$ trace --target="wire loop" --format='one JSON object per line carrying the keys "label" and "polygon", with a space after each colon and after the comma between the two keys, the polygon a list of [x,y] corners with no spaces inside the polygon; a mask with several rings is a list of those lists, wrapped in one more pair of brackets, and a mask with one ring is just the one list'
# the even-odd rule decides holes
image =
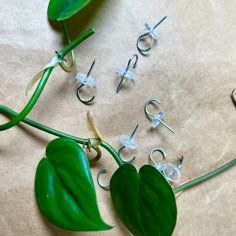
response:
{"label": "wire loop", "polygon": [[173,133],[174,133],[173,129],[171,128],[165,123],[161,120],[165,113],[162,111],[156,114],[157,115],[151,114],[148,110],[148,106],[152,103],[156,103],[160,104],[160,101],[156,99],[150,99],[152,100],[148,100],[145,104],[144,109],[144,113],[145,111],[146,116],[152,120],[151,123],[152,128],[156,128],[159,124],[161,124],[165,126],[167,128]]}
{"label": "wire loop", "polygon": [[118,150],[118,153],[120,157],[124,163],[130,163],[134,161],[136,157],[135,156],[128,160],[124,160],[121,156],[121,151],[126,148],[134,150],[135,149],[137,149],[138,145],[136,141],[133,138],[133,137],[137,130],[139,126],[139,125],[138,123],[130,136],[128,135],[121,135],[120,137],[120,141],[123,146]]}
{"label": "wire loop", "polygon": [[129,80],[134,80],[135,76],[132,72],[129,71],[130,66],[133,59],[135,58],[135,61],[133,65],[133,68],[135,68],[138,61],[138,55],[136,54],[134,54],[129,60],[127,64],[126,68],[124,71],[122,68],[118,67],[117,69],[117,73],[121,74],[122,76],[122,77],[118,85],[116,92],[117,94],[120,91],[122,83],[123,83],[124,78],[131,79]]}
{"label": "wire loop", "polygon": [[110,185],[104,185],[102,182],[101,184],[100,177],[103,173],[107,173],[107,169],[106,168],[102,168],[104,169],[101,169],[97,175],[97,182],[99,186],[105,190],[109,190],[110,189]]}
{"label": "wire loop", "polygon": [[231,94],[231,98],[233,103],[235,106],[236,108],[236,88],[234,88]]}
{"label": "wire loop", "polygon": [[149,154],[149,159],[153,164],[156,169],[161,172],[166,179],[172,183],[175,182],[179,181],[179,180],[181,176],[180,170],[179,170],[181,167],[184,159],[183,156],[179,156],[177,157],[178,165],[176,166],[175,164],[171,163],[157,163],[154,161],[153,154],[155,152],[160,152],[162,156],[163,161],[164,160],[166,159],[166,155],[164,151],[160,148],[153,148]]}
{"label": "wire loop", "polygon": [[[139,52],[143,54],[151,50],[153,46],[158,39],[158,35],[153,31],[168,17],[166,16],[165,15],[154,27],[150,27],[146,22],[144,25],[148,32],[145,33],[139,36],[136,43],[137,48]],[[145,48],[141,46],[141,42],[146,40],[148,37],[151,40],[148,47],[146,48]]]}
{"label": "wire loop", "polygon": [[76,94],[78,98],[82,103],[87,104],[87,105],[92,103],[94,101],[95,97],[94,94],[91,98],[87,99],[82,98],[80,92],[81,90],[85,85],[89,87],[93,87],[96,86],[96,80],[95,80],[91,77],[90,76],[92,70],[95,64],[95,60],[94,60],[87,74],[79,73],[76,75],[76,79],[78,79],[81,83],[81,85],[77,88],[77,92]]}

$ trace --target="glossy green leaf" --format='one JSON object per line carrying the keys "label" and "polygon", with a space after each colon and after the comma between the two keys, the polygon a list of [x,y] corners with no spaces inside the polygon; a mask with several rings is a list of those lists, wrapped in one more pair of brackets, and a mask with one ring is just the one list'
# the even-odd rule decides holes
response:
{"label": "glossy green leaf", "polygon": [[48,18],[52,20],[57,20],[59,21],[64,20],[70,17],[79,11],[89,3],[92,1],[90,0],[50,0],[48,7]]}
{"label": "glossy green leaf", "polygon": [[130,164],[124,164],[112,176],[110,184],[110,192],[114,207],[126,227],[136,236],[170,236],[174,229],[176,223],[177,213],[175,198],[172,188],[160,172],[150,165],[146,165],[141,168],[139,172]]}
{"label": "glossy green leaf", "polygon": [[59,138],[52,141],[47,145],[46,152],[46,157],[41,160],[37,168],[35,180],[35,193],[38,206],[43,215],[52,223],[57,226],[64,229],[76,231],[93,231],[110,229],[111,227],[103,222],[100,215],[97,204],[95,191],[89,165],[87,158],[82,148],[77,143],[72,140],[64,138]]}

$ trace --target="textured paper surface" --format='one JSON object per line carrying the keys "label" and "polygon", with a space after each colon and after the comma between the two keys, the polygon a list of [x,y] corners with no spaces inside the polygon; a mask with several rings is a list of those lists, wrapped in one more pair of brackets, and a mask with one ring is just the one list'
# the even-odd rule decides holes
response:
{"label": "textured paper surface", "polygon": [[[138,122],[140,127],[134,136],[140,147],[135,151],[126,152],[126,159],[135,154],[137,158],[134,164],[137,168],[148,163],[149,151],[158,146],[165,151],[170,162],[174,162],[180,153],[185,157],[181,172],[184,177],[195,178],[224,164],[236,157],[236,110],[230,98],[230,93],[236,86],[236,14],[236,1],[224,1],[219,0],[211,1],[160,1],[156,0],[130,1],[94,0],[90,5],[67,22],[72,39],[91,27],[95,27],[96,33],[76,48],[76,71],[67,74],[58,67],[54,70],[37,104],[28,117],[46,125],[77,136],[87,138],[90,134],[86,127],[86,114],[88,110],[93,111],[96,123],[104,139],[118,150],[120,146],[118,137],[122,134],[130,134]],[[39,212],[34,197],[34,177],[37,164],[44,154],[46,144],[55,137],[34,129],[24,124],[19,125],[0,133],[0,235],[9,236],[17,235],[32,236],[41,236],[110,235],[125,236],[130,235],[120,222],[112,208],[109,192],[100,189],[95,182],[100,210],[105,221],[115,227],[111,230],[106,232],[77,233],[64,231],[53,226],[45,220]],[[20,112],[29,99],[24,93],[26,86],[31,79],[48,61],[54,54],[55,50],[59,50],[66,44],[60,24],[49,22],[46,16],[48,1],[44,0],[6,1],[1,0],[0,53],[0,103]],[[185,191],[177,198],[178,220],[173,236],[200,236],[218,235],[231,236],[236,234],[236,205],[235,200],[236,192],[235,185],[236,169],[232,169],[200,185]],[[75,95],[77,84],[75,78],[77,72],[86,73],[95,58],[96,64],[91,74],[97,80],[95,104],[88,106],[82,104]],[[164,15],[168,18],[155,30],[160,36],[158,43],[145,58],[136,50],[136,41],[139,35],[144,33],[144,23],[154,26]],[[164,121],[175,131],[174,135],[162,125],[151,131],[149,122],[144,113],[144,105],[147,99],[157,98],[161,103],[155,111],[165,111]],[[125,67],[129,59],[135,52],[140,57],[137,66],[133,71],[137,77],[135,81],[126,81],[117,95],[115,92],[119,81],[115,72],[118,66]],[[103,149],[103,158],[91,169],[95,180],[99,170],[105,166],[110,172],[101,179],[107,184],[117,165],[110,155]],[[0,123],[7,122],[8,118],[0,115]]]}

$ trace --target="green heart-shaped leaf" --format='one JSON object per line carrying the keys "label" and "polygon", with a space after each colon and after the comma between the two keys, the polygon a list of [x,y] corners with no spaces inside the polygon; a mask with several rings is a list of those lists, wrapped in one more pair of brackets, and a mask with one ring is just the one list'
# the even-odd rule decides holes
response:
{"label": "green heart-shaped leaf", "polygon": [[88,161],[86,156],[82,148],[77,143],[72,140],[64,138],[59,138],[52,141],[47,145],[46,152],[46,158],[42,158],[37,168],[35,180],[35,190],[36,200],[40,210],[47,219],[55,225],[64,229],[78,231],[89,231],[106,230],[111,228],[109,225],[105,224],[101,218],[98,208],[96,199],[96,195],[92,178]]}
{"label": "green heart-shaped leaf", "polygon": [[52,20],[57,20],[59,21],[64,20],[70,17],[87,5],[87,4],[91,2],[91,0],[50,0],[48,7],[48,18]]}
{"label": "green heart-shaped leaf", "polygon": [[160,172],[150,165],[143,166],[138,173],[134,166],[126,164],[120,167],[112,176],[110,184],[110,191],[113,204],[118,214],[125,225],[135,236],[170,236],[174,229],[176,223],[177,213],[175,198],[172,188]]}

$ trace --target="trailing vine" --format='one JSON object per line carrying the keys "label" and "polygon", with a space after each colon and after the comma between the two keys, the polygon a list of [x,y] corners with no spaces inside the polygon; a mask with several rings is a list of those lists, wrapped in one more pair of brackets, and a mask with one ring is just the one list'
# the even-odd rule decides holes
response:
{"label": "trailing vine", "polygon": [[[96,32],[92,27],[76,39],[75,41],[71,42],[67,28],[64,21],[69,18],[88,4],[91,0],[51,0],[48,7],[48,19],[61,21],[68,45],[56,53],[48,65],[32,80],[27,89],[27,93],[39,78],[39,82],[29,101],[19,114],[6,106],[0,105],[0,112],[6,114],[11,117],[10,121],[0,125],[0,132],[9,129],[21,122],[25,123],[44,132],[57,136],[58,137],[47,144],[46,151],[46,155],[40,161],[37,168],[35,178],[35,195],[38,206],[43,215],[52,223],[57,226],[66,230],[83,231],[89,231],[108,230],[113,228],[105,223],[100,214],[98,207],[95,190],[88,160],[86,155],[82,147],[92,148],[98,153],[93,161],[99,160],[101,156],[101,152],[100,147],[106,149],[111,155],[118,165],[117,169],[112,176],[110,183],[110,192],[112,201],[115,209],[124,224],[130,232],[137,236],[150,235],[160,235],[167,236],[172,234],[176,225],[177,213],[175,194],[181,191],[196,185],[228,169],[236,164],[236,158],[215,170],[195,179],[173,189],[169,182],[166,179],[157,169],[149,165],[145,165],[138,171],[132,164],[128,164],[124,162],[119,154],[110,144],[103,140],[95,124],[91,113],[88,114],[88,118],[94,137],[92,138],[82,138],[70,135],[46,126],[28,118],[27,117],[37,102],[55,66],[60,65],[63,70],[70,73],[74,68],[75,61],[74,48]],[[68,53],[71,57],[71,62],[68,67],[64,62],[64,58]]]}

